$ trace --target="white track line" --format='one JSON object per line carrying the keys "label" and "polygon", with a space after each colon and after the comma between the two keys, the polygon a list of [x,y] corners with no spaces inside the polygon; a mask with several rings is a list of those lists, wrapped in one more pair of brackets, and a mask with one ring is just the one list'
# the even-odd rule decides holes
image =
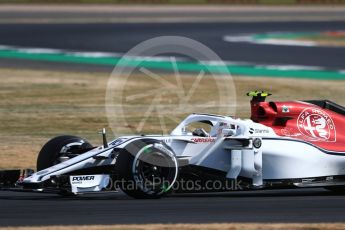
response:
{"label": "white track line", "polygon": [[276,39],[272,38],[268,39],[254,39],[253,40],[252,35],[247,35],[233,36],[227,35],[223,37],[223,40],[227,42],[243,42],[255,44],[275,45],[292,46],[303,46],[312,47],[317,46],[319,45],[315,42],[311,41],[301,41],[285,39]]}

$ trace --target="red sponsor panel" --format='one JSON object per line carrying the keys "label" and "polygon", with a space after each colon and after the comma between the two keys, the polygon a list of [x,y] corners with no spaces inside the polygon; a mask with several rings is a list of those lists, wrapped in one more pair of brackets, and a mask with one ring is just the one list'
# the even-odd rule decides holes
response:
{"label": "red sponsor panel", "polygon": [[309,142],[314,145],[326,150],[340,152],[345,152],[345,129],[343,128],[345,124],[345,115],[331,108],[325,108],[314,104],[301,101],[288,101],[286,102],[252,102],[252,119],[257,122],[273,128],[277,135],[287,137],[293,138]]}

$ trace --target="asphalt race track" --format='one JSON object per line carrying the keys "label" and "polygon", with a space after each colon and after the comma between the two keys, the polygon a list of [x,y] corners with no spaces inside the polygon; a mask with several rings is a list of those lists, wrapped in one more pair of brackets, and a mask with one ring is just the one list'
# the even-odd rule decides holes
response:
{"label": "asphalt race track", "polygon": [[197,223],[250,222],[291,222],[295,223],[302,222],[308,223],[317,222],[345,222],[345,196],[333,194],[322,189],[300,189],[298,190],[266,191],[250,192],[234,192],[222,194],[216,194],[178,195],[156,200],[134,200],[122,194],[90,195],[74,198],[63,198],[56,195],[46,194],[41,194],[0,192],[0,226],[49,225],[123,224],[162,223]]}
{"label": "asphalt race track", "polygon": [[[270,65],[293,65],[316,66],[324,67],[330,69],[345,69],[345,48],[319,47],[279,46],[240,43],[231,43],[223,40],[223,36],[227,35],[231,35],[272,32],[279,31],[322,31],[345,30],[345,21],[303,22],[291,22],[227,22],[205,23],[122,23],[64,24],[0,24],[0,45],[8,45],[26,47],[33,47],[63,49],[79,51],[95,51],[124,53],[142,41],[159,36],[173,35],[189,37],[205,44],[218,54],[223,60],[228,61],[248,62],[257,64]],[[0,60],[0,66],[6,66],[10,61],[3,63]],[[89,66],[87,70],[92,70],[93,66]],[[107,71],[110,67],[104,67]]]}

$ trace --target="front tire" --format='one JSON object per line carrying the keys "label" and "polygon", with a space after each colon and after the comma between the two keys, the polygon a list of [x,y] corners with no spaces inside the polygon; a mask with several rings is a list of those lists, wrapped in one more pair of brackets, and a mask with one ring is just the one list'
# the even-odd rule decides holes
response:
{"label": "front tire", "polygon": [[176,181],[178,173],[178,164],[174,153],[167,145],[157,140],[151,139],[144,139],[135,141],[127,145],[119,154],[116,160],[115,169],[119,173],[120,179],[117,183],[117,186],[128,195],[134,198],[141,199],[152,199],[159,198],[168,193]]}

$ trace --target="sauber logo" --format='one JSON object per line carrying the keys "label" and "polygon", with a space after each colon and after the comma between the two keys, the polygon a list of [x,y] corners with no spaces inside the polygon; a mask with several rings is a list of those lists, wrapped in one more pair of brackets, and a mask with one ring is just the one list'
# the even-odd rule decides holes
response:
{"label": "sauber logo", "polygon": [[332,142],[336,141],[336,131],[334,123],[330,116],[325,112],[319,109],[315,108],[307,108],[300,114],[297,120],[297,125],[299,130],[308,140],[313,141],[323,141]]}

